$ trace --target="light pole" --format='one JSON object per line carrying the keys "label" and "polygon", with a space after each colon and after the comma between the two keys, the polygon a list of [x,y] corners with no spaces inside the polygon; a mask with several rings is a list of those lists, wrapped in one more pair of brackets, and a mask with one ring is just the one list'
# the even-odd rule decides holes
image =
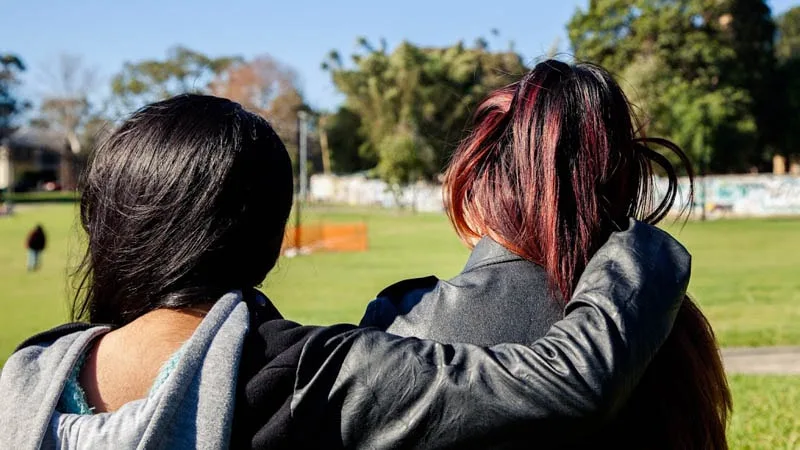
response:
{"label": "light pole", "polygon": [[301,216],[303,204],[307,197],[307,157],[308,113],[304,109],[297,112],[298,122],[298,165],[299,191],[295,205],[295,246],[298,256],[301,250]]}
{"label": "light pole", "polygon": [[701,202],[701,221],[706,221],[707,217],[706,209],[707,205],[707,180],[706,180],[710,156],[709,143],[709,118],[708,105],[704,102],[701,106],[702,133],[701,136],[702,145],[701,152],[701,167],[700,165],[702,193]]}
{"label": "light pole", "polygon": [[299,127],[299,178],[299,193],[301,202],[307,199],[308,182],[307,175],[307,157],[308,150],[307,146],[308,134],[308,114],[305,110],[298,111]]}

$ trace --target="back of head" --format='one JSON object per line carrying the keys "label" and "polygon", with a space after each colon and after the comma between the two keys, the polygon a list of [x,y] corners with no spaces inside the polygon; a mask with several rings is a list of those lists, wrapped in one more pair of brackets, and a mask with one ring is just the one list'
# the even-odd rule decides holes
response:
{"label": "back of head", "polygon": [[225,99],[198,95],[182,95],[143,107],[135,113],[96,149],[81,182],[81,222],[87,234],[88,248],[82,266],[81,288],[77,294],[72,316],[93,322],[123,325],[147,312],[160,308],[180,308],[212,302],[229,290],[251,288],[260,284],[277,260],[291,206],[293,185],[289,156],[278,136],[264,119]]}
{"label": "back of head", "polygon": [[[552,60],[540,63],[520,81],[491,93],[476,111],[472,131],[455,152],[445,177],[445,198],[449,216],[461,238],[468,242],[486,234],[521,256],[544,267],[549,276],[555,296],[567,300],[589,260],[615,230],[625,227],[630,217],[655,224],[668,213],[677,196],[678,184],[677,173],[667,158],[649,147],[653,144],[668,148],[683,161],[691,177],[691,166],[681,149],[669,141],[641,136],[625,94],[607,71],[591,64],[570,65]],[[703,315],[687,300],[667,346],[678,350],[661,352],[660,359],[668,358],[675,364],[663,373],[648,372],[649,379],[659,379],[683,368],[698,380],[710,380],[704,385],[685,386],[673,392],[652,390],[643,397],[664,399],[665,420],[658,431],[671,438],[659,443],[657,438],[645,443],[647,448],[720,448],[725,446],[725,428],[730,396],[712,330]],[[654,164],[660,166],[669,183],[661,201],[655,202]],[[684,420],[688,415],[701,424],[697,428]],[[692,344],[685,337],[689,335],[696,339]]]}
{"label": "back of head", "polygon": [[[459,234],[465,239],[488,234],[522,256],[545,266],[562,298],[569,298],[574,284],[591,256],[615,229],[626,226],[629,216],[652,223],[658,221],[668,212],[677,192],[676,172],[665,158],[647,146],[648,140],[667,146],[685,160],[684,152],[667,141],[638,138],[628,103],[622,91],[610,75],[602,68],[585,64],[571,66],[559,61],[547,61],[539,64],[519,82],[493,92],[479,107],[475,115],[473,131],[456,151],[446,174],[446,191],[448,212]],[[662,203],[653,208],[652,161],[662,165],[671,184]]]}

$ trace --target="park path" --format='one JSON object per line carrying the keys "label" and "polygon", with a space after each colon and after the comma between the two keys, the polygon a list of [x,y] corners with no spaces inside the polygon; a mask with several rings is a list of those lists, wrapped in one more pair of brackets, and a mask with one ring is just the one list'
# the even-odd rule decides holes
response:
{"label": "park path", "polygon": [[757,348],[728,348],[721,350],[726,371],[730,374],[800,375],[800,347],[761,347]]}

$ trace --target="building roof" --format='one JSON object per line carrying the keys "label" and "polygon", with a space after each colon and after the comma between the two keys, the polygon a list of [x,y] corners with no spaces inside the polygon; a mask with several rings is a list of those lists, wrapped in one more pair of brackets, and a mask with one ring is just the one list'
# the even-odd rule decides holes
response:
{"label": "building roof", "polygon": [[17,149],[39,149],[47,152],[60,153],[69,146],[65,133],[53,130],[47,130],[28,127],[24,127],[17,130],[7,138],[6,143],[12,150]]}

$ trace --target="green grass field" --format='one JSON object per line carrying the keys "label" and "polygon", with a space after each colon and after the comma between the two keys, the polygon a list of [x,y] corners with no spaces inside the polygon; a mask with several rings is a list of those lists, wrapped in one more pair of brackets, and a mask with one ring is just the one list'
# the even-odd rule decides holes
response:
{"label": "green grass field", "polygon": [[[800,263],[800,220],[737,220],[667,226],[693,253],[693,275],[690,290],[712,322],[723,346],[800,345],[800,278],[797,274]],[[444,215],[333,208],[315,208],[307,216],[308,220],[346,221],[365,221],[369,227],[370,251],[365,253],[317,254],[282,260],[262,287],[288,318],[304,323],[322,324],[358,321],[366,304],[383,287],[399,279],[434,274],[444,278],[454,275],[462,268],[468,253],[454,235]],[[67,277],[69,268],[80,255],[80,242],[76,228],[74,204],[22,206],[14,217],[0,217],[0,365],[20,341],[31,334],[67,320],[69,291]],[[796,377],[736,377],[731,378],[737,408],[730,428],[733,448],[794,449],[800,447],[800,379]],[[43,269],[31,275],[25,271],[24,239],[28,230],[37,223],[44,225],[49,237],[49,247],[44,256]]]}
{"label": "green grass field", "polygon": [[746,376],[736,375],[729,378],[734,400],[734,412],[728,431],[729,441],[733,450],[800,450],[800,376]]}

